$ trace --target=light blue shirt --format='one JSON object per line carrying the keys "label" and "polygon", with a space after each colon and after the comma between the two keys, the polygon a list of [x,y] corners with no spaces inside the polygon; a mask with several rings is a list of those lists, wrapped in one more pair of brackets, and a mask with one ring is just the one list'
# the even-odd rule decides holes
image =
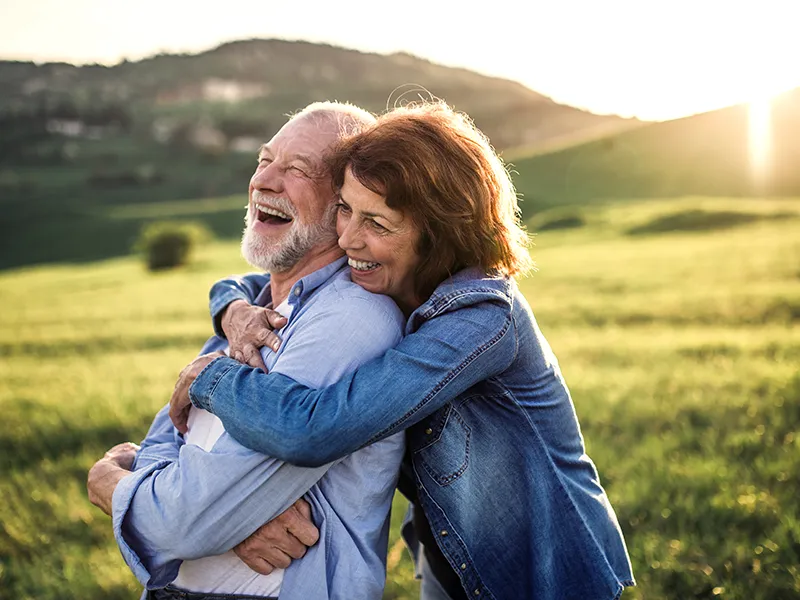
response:
{"label": "light blue shirt", "polygon": [[[134,472],[119,483],[113,497],[113,527],[122,555],[140,582],[150,589],[164,587],[175,579],[182,561],[220,554],[231,549],[264,523],[281,514],[302,495],[311,504],[314,521],[320,531],[320,541],[285,571],[280,597],[284,600],[316,598],[381,598],[383,590],[391,503],[405,446],[402,433],[359,450],[337,462],[313,468],[299,467],[250,451],[224,432],[209,452],[185,442],[169,422],[166,406],[157,416],[134,463]],[[283,342],[278,352],[266,355],[266,367],[314,387],[326,386],[400,342],[404,316],[388,297],[370,294],[351,281],[343,258],[299,280],[288,295],[293,314],[279,334]],[[225,339],[211,338],[202,351],[207,352],[225,348]],[[267,276],[259,300],[262,305],[270,301]]]}

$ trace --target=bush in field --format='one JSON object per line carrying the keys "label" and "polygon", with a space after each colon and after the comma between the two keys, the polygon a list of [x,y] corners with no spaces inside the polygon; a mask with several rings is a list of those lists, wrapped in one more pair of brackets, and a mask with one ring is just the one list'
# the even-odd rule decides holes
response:
{"label": "bush in field", "polygon": [[675,231],[703,231],[725,229],[761,220],[772,219],[790,218],[794,216],[786,213],[779,213],[771,215],[764,215],[752,213],[729,211],[709,211],[697,209],[659,216],[648,222],[628,230],[628,234],[637,235]]}
{"label": "bush in field", "polygon": [[144,227],[137,242],[135,247],[137,251],[143,254],[149,271],[155,271],[177,267],[187,263],[193,249],[196,245],[212,238],[212,234],[204,225],[195,222],[181,223],[165,221],[152,223]]}
{"label": "bush in field", "polygon": [[528,225],[528,229],[532,232],[541,232],[551,230],[570,229],[583,227],[586,223],[584,217],[580,211],[576,209],[555,209],[546,211],[535,216],[531,219]]}

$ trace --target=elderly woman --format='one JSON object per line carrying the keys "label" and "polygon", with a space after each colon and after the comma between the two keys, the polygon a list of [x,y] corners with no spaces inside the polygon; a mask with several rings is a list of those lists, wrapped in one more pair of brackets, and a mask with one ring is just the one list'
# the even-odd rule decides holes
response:
{"label": "elderly woman", "polygon": [[[400,486],[414,506],[413,535],[422,546],[423,597],[522,599],[615,599],[634,581],[621,530],[592,462],[587,455],[572,401],[557,361],[513,277],[529,268],[526,233],[519,227],[516,195],[506,170],[486,139],[466,117],[439,103],[397,109],[381,117],[372,128],[346,141],[332,158],[334,182],[339,192],[337,231],[340,245],[349,258],[352,280],[373,293],[389,295],[407,315],[406,335],[397,347],[326,389],[311,390],[279,374],[269,374],[226,357],[211,362],[189,388],[192,403],[219,416],[230,434],[247,447],[299,465],[322,465],[403,429],[407,432],[408,452]],[[246,280],[218,282],[212,292],[212,306],[238,298],[250,300]],[[250,330],[249,338],[231,339],[231,348],[243,348],[260,334]],[[236,303],[236,311],[263,310]]]}

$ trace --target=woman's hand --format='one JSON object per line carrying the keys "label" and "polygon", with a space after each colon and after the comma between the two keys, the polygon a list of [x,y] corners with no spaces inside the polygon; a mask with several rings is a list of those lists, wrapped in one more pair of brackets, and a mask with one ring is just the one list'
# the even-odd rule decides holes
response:
{"label": "woman's hand", "polygon": [[280,339],[272,330],[282,328],[288,320],[279,313],[271,309],[253,306],[242,300],[238,300],[231,303],[222,314],[221,323],[223,331],[229,343],[229,354],[231,358],[255,368],[261,368],[264,372],[268,372],[260,352],[260,347],[267,346],[276,352],[280,345]]}
{"label": "woman's hand", "polygon": [[180,372],[177,382],[176,382],[170,402],[169,416],[174,425],[181,433],[186,434],[188,430],[188,419],[190,410],[192,405],[189,394],[189,388],[202,371],[207,366],[217,358],[227,356],[222,352],[215,352],[203,355],[195,359]]}

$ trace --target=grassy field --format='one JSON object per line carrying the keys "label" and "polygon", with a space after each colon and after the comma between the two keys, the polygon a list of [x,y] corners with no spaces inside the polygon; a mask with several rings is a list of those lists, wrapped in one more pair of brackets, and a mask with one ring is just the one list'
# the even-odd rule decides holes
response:
{"label": "grassy field", "polygon": [[[707,598],[755,599],[800,598],[800,268],[800,201],[727,200],[689,198],[606,205],[537,215],[535,257],[540,270],[520,283],[559,359],[571,388],[587,442],[625,531],[639,587],[626,593],[625,600]],[[0,598],[37,599],[137,598],[138,586],[121,559],[112,538],[109,519],[87,503],[85,472],[106,448],[122,440],[140,440],[156,410],[165,403],[180,368],[190,360],[210,331],[205,305],[208,286],[217,278],[246,268],[234,243],[204,247],[192,267],[169,273],[149,275],[134,257],[78,266],[53,266],[0,273],[0,409],[4,420],[0,440]],[[396,539],[403,501],[396,500],[386,598],[416,598],[410,562]]]}

